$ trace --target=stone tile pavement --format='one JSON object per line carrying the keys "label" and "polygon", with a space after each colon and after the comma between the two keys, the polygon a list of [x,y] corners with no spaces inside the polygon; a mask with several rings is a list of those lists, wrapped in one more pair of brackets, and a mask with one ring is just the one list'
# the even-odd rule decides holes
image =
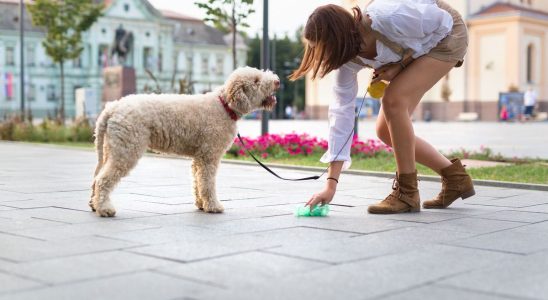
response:
{"label": "stone tile pavement", "polygon": [[[0,299],[345,299],[548,299],[548,192],[486,187],[477,187],[478,196],[456,203],[451,209],[390,216],[366,215],[366,207],[382,198],[390,191],[391,181],[386,179],[343,174],[337,197],[328,218],[297,218],[293,216],[294,208],[322,186],[322,182],[282,182],[254,166],[222,164],[218,180],[219,193],[227,212],[219,215],[206,214],[195,209],[190,191],[189,160],[145,157],[129,177],[125,178],[113,195],[118,217],[108,219],[96,217],[87,206],[96,158],[90,151],[24,144],[0,143]],[[436,194],[439,184],[421,181],[421,197],[426,198]],[[302,171],[280,170],[288,176],[309,175]]]}

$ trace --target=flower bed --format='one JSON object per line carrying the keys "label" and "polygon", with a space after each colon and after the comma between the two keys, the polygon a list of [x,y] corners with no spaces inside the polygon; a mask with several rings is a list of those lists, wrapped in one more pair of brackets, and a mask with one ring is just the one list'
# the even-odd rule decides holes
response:
{"label": "flower bed", "polygon": [[[306,134],[297,134],[293,133],[284,135],[270,134],[260,136],[256,138],[242,137],[244,141],[244,146],[237,137],[228,152],[229,156],[236,157],[243,157],[247,156],[246,150],[250,151],[253,155],[262,157],[263,159],[274,158],[283,158],[301,156],[309,156],[322,154],[328,149],[328,141],[310,136]],[[354,138],[352,141],[351,152],[352,156],[357,158],[373,157],[383,153],[389,153],[393,150],[388,146],[377,140],[370,139],[363,141]]]}

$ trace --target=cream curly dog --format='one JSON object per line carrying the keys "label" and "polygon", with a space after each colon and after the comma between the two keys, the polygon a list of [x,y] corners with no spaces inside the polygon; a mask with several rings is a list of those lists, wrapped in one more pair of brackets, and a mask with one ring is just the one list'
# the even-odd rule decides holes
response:
{"label": "cream curly dog", "polygon": [[225,210],[217,198],[215,184],[216,173],[222,156],[231,145],[237,132],[236,121],[242,116],[258,109],[271,110],[276,103],[275,92],[279,87],[280,83],[278,76],[269,71],[261,71],[247,66],[234,71],[223,86],[213,92],[201,95],[132,95],[108,104],[98,118],[95,131],[98,160],[92,188],[92,195],[89,204],[93,211],[103,217],[113,217],[116,212],[110,200],[109,196],[115,186],[136,164],[147,148],[166,153],[192,157],[193,190],[197,207],[207,212],[219,213]]}

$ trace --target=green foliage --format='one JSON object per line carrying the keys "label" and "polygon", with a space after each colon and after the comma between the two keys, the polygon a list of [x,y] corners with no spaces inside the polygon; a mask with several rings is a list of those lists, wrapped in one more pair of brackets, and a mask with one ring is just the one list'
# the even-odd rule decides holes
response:
{"label": "green foliage", "polygon": [[212,22],[215,27],[224,32],[232,32],[232,44],[233,70],[237,67],[236,38],[239,31],[238,27],[250,27],[245,21],[249,15],[256,11],[252,8],[253,0],[203,0],[194,3],[200,8],[205,10],[206,16],[203,21]]}
{"label": "green foliage", "polygon": [[194,3],[201,9],[205,10],[206,16],[203,21],[210,22],[218,29],[226,33],[231,32],[237,32],[236,26],[238,26],[246,28],[250,26],[245,21],[249,15],[256,11],[252,8],[253,0],[203,0]]}
{"label": "green foliage", "polygon": [[64,123],[64,62],[68,60],[78,58],[83,50],[81,38],[82,33],[90,28],[95,21],[101,16],[103,7],[92,0],[35,0],[31,4],[27,4],[28,9],[31,13],[32,21],[35,26],[42,27],[46,30],[46,36],[43,41],[42,44],[46,51],[47,55],[51,57],[54,62],[59,64],[60,69],[61,89],[61,100],[59,112],[59,117]]}
{"label": "green foliage", "polygon": [[84,119],[75,121],[73,125],[69,127],[63,125],[58,122],[52,120],[46,119],[40,124],[36,126],[29,122],[24,122],[19,119],[13,118],[4,122],[0,123],[0,139],[4,140],[19,141],[54,143],[77,142],[85,142],[89,143],[93,142],[93,130],[88,121]]}
{"label": "green foliage", "polygon": [[32,22],[36,26],[45,28],[47,32],[44,41],[42,42],[47,54],[51,57],[54,62],[58,63],[79,57],[83,49],[81,38],[82,33],[91,27],[94,22],[101,16],[103,6],[95,4],[93,0],[66,0],[62,1],[54,0],[36,0],[31,4],[27,4],[32,17]]}

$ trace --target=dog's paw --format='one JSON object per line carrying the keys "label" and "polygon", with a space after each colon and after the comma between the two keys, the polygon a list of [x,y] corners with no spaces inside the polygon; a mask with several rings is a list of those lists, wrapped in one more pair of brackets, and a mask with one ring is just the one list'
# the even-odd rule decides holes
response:
{"label": "dog's paw", "polygon": [[202,201],[200,201],[196,200],[195,202],[195,206],[200,210],[204,210],[204,206]]}
{"label": "dog's paw", "polygon": [[205,212],[212,213],[222,213],[224,210],[224,208],[222,204],[218,202],[212,202],[214,203],[209,203],[206,205],[204,205],[203,209]]}
{"label": "dog's paw", "polygon": [[93,202],[93,200],[90,200],[88,203],[89,207],[90,207],[92,212],[95,212],[96,211],[95,206]]}
{"label": "dog's paw", "polygon": [[102,217],[114,217],[116,213],[116,211],[114,207],[109,203],[105,204],[104,204],[99,207],[96,207],[96,214]]}

